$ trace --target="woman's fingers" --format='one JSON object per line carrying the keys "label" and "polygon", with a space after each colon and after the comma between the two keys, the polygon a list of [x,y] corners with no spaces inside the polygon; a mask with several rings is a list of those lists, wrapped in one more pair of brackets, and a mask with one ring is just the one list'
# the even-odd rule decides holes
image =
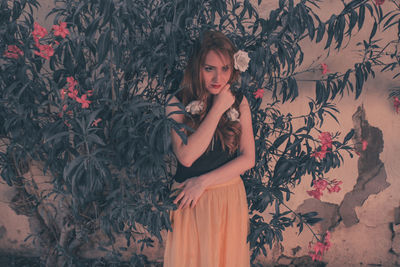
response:
{"label": "woman's fingers", "polygon": [[191,201],[186,195],[181,201],[179,206],[178,209],[182,209],[186,207],[189,203],[189,206]]}
{"label": "woman's fingers", "polygon": [[178,210],[183,208],[185,207],[187,202],[188,202],[189,198],[187,194],[187,192],[185,195],[185,191],[183,191],[175,198],[176,199],[172,202],[177,205],[179,202]]}
{"label": "woman's fingers", "polygon": [[190,179],[176,186],[177,188],[181,188],[182,190],[174,200],[173,203],[177,205],[179,204],[178,209],[183,209],[187,207],[193,208],[197,203],[203,191],[198,185],[195,181],[195,180]]}
{"label": "woman's fingers", "polygon": [[183,198],[180,202],[178,208],[178,210],[182,209],[183,206],[186,200],[186,198]]}
{"label": "woman's fingers", "polygon": [[185,181],[181,183],[176,186],[177,188],[181,188],[185,186],[187,181]]}
{"label": "woman's fingers", "polygon": [[183,198],[185,194],[183,190],[174,200],[173,203],[176,204]]}
{"label": "woman's fingers", "polygon": [[230,85],[228,82],[221,91],[222,93],[222,91],[226,91],[229,90],[230,86]]}
{"label": "woman's fingers", "polygon": [[190,196],[186,195],[182,192],[183,193],[179,194],[177,198],[173,201],[175,205],[176,204],[179,203],[178,210],[183,209],[186,207],[194,207],[197,202],[198,199],[195,199]]}
{"label": "woman's fingers", "polygon": [[[185,194],[184,190],[181,190],[180,194],[178,194],[178,196],[174,199],[173,203],[176,204],[178,203]],[[176,186],[176,188],[181,189],[183,189],[186,184],[186,181],[185,181],[181,183]]]}
{"label": "woman's fingers", "polygon": [[194,208],[198,201],[198,197],[196,200],[195,198],[192,202],[190,207],[193,208]]}

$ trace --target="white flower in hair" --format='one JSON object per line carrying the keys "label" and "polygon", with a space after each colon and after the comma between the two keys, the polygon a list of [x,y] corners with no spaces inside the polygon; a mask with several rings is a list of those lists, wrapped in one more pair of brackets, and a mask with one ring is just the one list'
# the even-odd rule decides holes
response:
{"label": "white flower in hair", "polygon": [[234,55],[234,68],[242,72],[246,71],[248,67],[250,59],[247,52],[246,52],[242,50],[238,50]]}
{"label": "white flower in hair", "polygon": [[185,111],[193,115],[195,115],[199,114],[203,111],[204,107],[204,103],[202,101],[196,100],[191,102],[185,107]]}
{"label": "white flower in hair", "polygon": [[226,114],[229,120],[232,121],[237,122],[235,121],[239,122],[240,121],[239,116],[239,112],[234,108],[232,107],[226,111]]}

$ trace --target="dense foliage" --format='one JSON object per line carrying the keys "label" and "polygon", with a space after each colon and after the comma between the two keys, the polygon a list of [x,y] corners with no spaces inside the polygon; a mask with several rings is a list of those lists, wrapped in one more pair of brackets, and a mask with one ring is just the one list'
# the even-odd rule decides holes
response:
{"label": "dense foliage", "polygon": [[[110,238],[110,243],[100,244],[104,249],[114,242],[116,233],[124,234],[128,247],[132,241],[151,247],[154,237],[161,240],[161,230],[170,228],[168,210],[175,208],[168,195],[175,163],[170,144],[170,131],[181,127],[165,115],[166,91],[178,89],[186,63],[202,32],[207,29],[219,30],[225,33],[239,49],[248,52],[251,59],[249,69],[241,74],[241,82],[236,87],[245,94],[251,104],[256,144],[256,166],[243,175],[248,196],[251,221],[249,240],[253,252],[252,261],[261,252],[266,253],[265,246],[282,239],[282,230],[296,224],[302,231],[304,223],[316,223],[315,213],[290,215],[291,211],[281,208],[290,197],[292,188],[309,173],[315,182],[323,180],[328,171],[341,165],[344,151],[352,153],[353,148],[348,143],[354,131],[341,138],[338,133],[333,133],[328,146],[323,134],[316,140],[326,114],[335,119],[336,108],[330,101],[346,93],[353,93],[356,98],[361,94],[364,83],[373,72],[374,58],[366,55],[353,68],[340,73],[326,73],[314,81],[316,94],[309,104],[309,113],[297,117],[279,112],[279,102],[293,101],[301,93],[297,83],[302,74],[316,71],[320,65],[303,66],[302,40],[306,38],[316,43],[323,42],[325,49],[341,49],[344,41],[363,27],[366,15],[372,17],[376,22],[364,52],[375,45],[373,38],[378,24],[385,20],[380,6],[365,0],[354,0],[344,4],[341,12],[323,22],[314,11],[319,1],[303,0],[295,4],[293,0],[281,0],[275,10],[262,10],[250,1],[195,0],[191,1],[143,0],[84,0],[80,1],[58,0],[52,12],[55,26],[51,34],[46,34],[33,20],[33,9],[39,6],[37,0],[18,0],[14,1],[1,1],[0,28],[1,75],[0,134],[6,148],[0,152],[1,177],[11,186],[24,183],[23,175],[33,162],[41,162],[45,173],[53,178],[53,194],[34,198],[33,210],[45,199],[54,196],[68,204],[68,209],[61,210],[72,226],[69,238],[61,242],[62,231],[57,229],[48,244],[49,249],[56,247],[71,264],[78,260],[76,249],[100,229]],[[134,255],[131,260],[132,267],[147,262],[145,257]],[[270,206],[276,207],[269,222],[261,215]],[[273,99],[262,99],[263,90],[272,91]],[[123,248],[114,248],[111,254],[117,256]],[[296,120],[301,122],[297,128],[292,123]]]}
{"label": "dense foliage", "polygon": [[[368,56],[371,58],[376,66],[381,67],[381,71],[384,72],[390,71],[395,72],[392,79],[395,80],[400,76],[399,67],[400,69],[399,45],[400,43],[400,4],[394,0],[392,3],[392,8],[389,12],[385,14],[381,14],[379,18],[378,24],[383,28],[383,31],[392,31],[393,32],[392,37],[396,37],[384,44],[382,44],[381,40],[375,37],[375,39],[364,45],[364,49],[369,52]],[[393,104],[395,109],[398,114],[400,106],[400,86],[396,86],[389,89],[391,90],[389,97],[393,98]]]}

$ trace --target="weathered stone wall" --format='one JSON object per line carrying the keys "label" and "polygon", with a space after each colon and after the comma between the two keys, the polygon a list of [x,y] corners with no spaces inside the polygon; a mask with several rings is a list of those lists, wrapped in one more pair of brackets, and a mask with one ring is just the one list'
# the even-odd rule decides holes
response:
{"label": "weathered stone wall", "polygon": [[[399,83],[392,79],[392,74],[377,72],[375,80],[369,80],[359,99],[354,100],[354,94],[344,95],[342,99],[336,101],[339,111],[338,118],[340,124],[328,119],[324,126],[323,131],[347,133],[353,127],[356,131],[356,138],[368,140],[368,149],[354,158],[344,155],[346,161],[342,167],[329,173],[330,178],[344,181],[340,193],[324,194],[320,200],[313,199],[306,192],[310,187],[311,177],[303,177],[303,183],[294,189],[294,194],[288,204],[292,209],[300,212],[317,211],[324,220],[312,227],[316,233],[323,233],[328,229],[332,234],[332,247],[324,256],[323,260],[329,266],[400,266],[400,159],[398,155],[400,151],[400,114],[395,113],[392,102],[388,97],[389,89]],[[17,252],[25,254],[37,255],[41,253],[40,246],[33,244],[33,237],[25,242],[25,238],[44,223],[23,214],[18,214],[15,210],[15,200],[19,191],[2,183],[0,187],[0,250],[8,252]],[[327,64],[331,72],[344,71],[359,60],[354,52],[357,41],[367,37],[372,25],[371,21],[366,21],[367,26],[350,42],[345,50],[338,52],[334,50],[324,52],[322,44],[316,45],[304,40],[305,66],[317,59],[316,65],[323,62]],[[297,227],[284,231],[284,243],[275,246],[264,259],[260,257],[259,261],[268,264],[276,263],[287,264],[300,262],[309,251],[308,246],[313,237],[306,228],[299,236]],[[294,115],[308,113],[308,96],[315,96],[313,83],[302,82],[300,86],[301,95],[294,102],[282,104],[282,112],[290,112]],[[321,9],[317,11],[322,17],[327,19],[331,13],[340,10],[341,1],[332,0],[321,3]],[[49,26],[52,22],[42,20],[52,6],[53,0],[41,0],[42,6],[36,18],[41,24]],[[95,241],[82,249],[82,255],[92,257],[101,255],[95,248]],[[263,3],[259,10],[261,14],[268,14],[270,9],[277,5],[277,1],[270,0]],[[147,252],[155,259],[162,260],[162,247]],[[378,37],[385,38],[393,36],[394,32],[377,33]],[[39,181],[45,185],[47,179],[36,172]],[[307,77],[316,77],[322,73],[317,71]],[[270,95],[264,95],[264,101],[269,101]]]}

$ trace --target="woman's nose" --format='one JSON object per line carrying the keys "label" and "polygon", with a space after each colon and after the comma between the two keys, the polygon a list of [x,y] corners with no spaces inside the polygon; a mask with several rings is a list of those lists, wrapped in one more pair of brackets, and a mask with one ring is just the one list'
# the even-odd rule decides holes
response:
{"label": "woman's nose", "polygon": [[218,82],[220,77],[220,75],[218,71],[214,71],[212,79],[213,82]]}

